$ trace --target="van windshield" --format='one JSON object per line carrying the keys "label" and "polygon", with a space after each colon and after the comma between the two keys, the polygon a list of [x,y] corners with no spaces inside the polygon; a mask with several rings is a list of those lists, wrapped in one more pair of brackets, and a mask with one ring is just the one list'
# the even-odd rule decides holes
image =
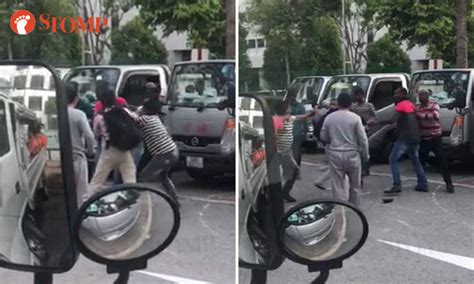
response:
{"label": "van windshield", "polygon": [[357,86],[362,88],[365,94],[367,93],[371,78],[368,76],[339,76],[337,77],[333,77],[328,83],[324,91],[323,98],[321,102],[324,105],[329,105],[332,99],[337,99],[337,98],[341,92],[348,92],[350,95],[353,88]]}
{"label": "van windshield", "polygon": [[318,98],[323,84],[323,80],[324,79],[320,78],[302,77],[304,78],[296,78],[293,83],[292,85],[295,84],[301,84],[300,88],[297,95],[297,101],[302,103],[304,104],[308,104],[312,102],[308,99],[308,94],[311,90],[312,95],[313,95],[316,102]]}
{"label": "van windshield", "polygon": [[424,89],[430,93],[430,100],[438,103],[442,107],[454,102],[457,92],[461,92],[466,96],[469,79],[469,72],[465,71],[440,71],[436,72],[427,72],[417,73],[413,75],[409,94],[409,98],[416,102],[417,98],[417,92]]}
{"label": "van windshield", "polygon": [[201,63],[192,63],[179,65],[175,66],[173,77],[170,88],[171,93],[170,98],[172,105],[194,107],[217,107],[217,104],[223,101],[227,98],[227,90],[231,87],[235,86],[235,75],[234,71],[235,67],[235,63],[216,63],[205,62]]}
{"label": "van windshield", "polygon": [[65,76],[65,82],[76,82],[78,85],[79,95],[82,97],[86,96],[94,101],[98,99],[96,93],[96,82],[100,80],[104,80],[109,83],[109,87],[115,90],[119,79],[120,74],[120,70],[116,68],[79,68],[70,70]]}

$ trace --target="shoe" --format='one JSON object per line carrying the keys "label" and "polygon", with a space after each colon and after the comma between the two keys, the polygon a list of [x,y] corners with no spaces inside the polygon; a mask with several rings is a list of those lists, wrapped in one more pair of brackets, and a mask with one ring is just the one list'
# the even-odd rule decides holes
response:
{"label": "shoe", "polygon": [[415,191],[423,192],[427,192],[429,191],[428,186],[422,186],[418,185],[415,187]]}
{"label": "shoe", "polygon": [[368,170],[363,170],[362,173],[362,177],[370,176],[370,171]]}
{"label": "shoe", "polygon": [[389,190],[385,190],[384,193],[385,194],[393,194],[400,193],[402,190],[400,186],[396,185],[392,186]]}
{"label": "shoe", "polygon": [[446,188],[447,192],[450,193],[454,193],[454,187],[451,183],[450,185],[447,185]]}
{"label": "shoe", "polygon": [[286,201],[291,203],[296,202],[296,199],[289,195],[285,196],[283,199]]}

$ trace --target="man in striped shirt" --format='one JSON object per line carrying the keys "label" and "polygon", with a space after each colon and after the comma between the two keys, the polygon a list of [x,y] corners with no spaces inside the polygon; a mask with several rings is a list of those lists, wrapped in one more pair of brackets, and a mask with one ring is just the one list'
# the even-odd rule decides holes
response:
{"label": "man in striped shirt", "polygon": [[177,197],[175,187],[170,177],[170,171],[173,166],[179,162],[179,154],[177,146],[170,136],[165,127],[158,116],[161,112],[161,105],[159,97],[152,97],[145,102],[142,109],[142,115],[134,117],[142,132],[144,141],[145,151],[138,165],[139,177],[139,181],[152,182],[160,182],[170,195],[177,201]]}
{"label": "man in striped shirt", "polygon": [[281,120],[281,125],[276,128],[276,142],[283,172],[282,176],[284,181],[283,188],[283,195],[285,200],[289,202],[295,202],[296,200],[290,194],[290,192],[300,171],[300,167],[295,159],[293,150],[294,136],[293,129],[294,131],[294,122],[297,121],[305,120],[314,114],[314,113],[307,115],[290,115],[291,107],[288,102],[281,101],[278,107],[277,115],[274,119],[274,123],[277,120]]}
{"label": "man in striped shirt", "polygon": [[425,90],[420,90],[418,93],[419,103],[416,110],[416,116],[420,126],[421,138],[419,154],[423,164],[426,161],[430,152],[433,152],[440,166],[441,173],[446,184],[446,188],[447,192],[452,193],[454,192],[452,181],[446,156],[442,148],[442,130],[439,118],[439,105],[435,102],[429,100],[430,93]]}

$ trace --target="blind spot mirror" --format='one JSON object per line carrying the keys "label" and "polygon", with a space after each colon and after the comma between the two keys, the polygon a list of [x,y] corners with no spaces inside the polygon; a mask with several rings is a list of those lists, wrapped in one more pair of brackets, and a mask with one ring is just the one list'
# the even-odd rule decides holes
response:
{"label": "blind spot mirror", "polygon": [[321,271],[326,273],[329,269],[333,269],[342,267],[342,261],[352,255],[360,249],[367,239],[368,233],[368,224],[366,219],[362,212],[349,204],[337,201],[316,201],[305,202],[292,208],[284,216],[279,226],[278,240],[280,248],[285,256],[294,261],[308,266],[310,271]]}
{"label": "blind spot mirror", "polygon": [[180,224],[180,216],[177,204],[165,193],[148,184],[123,184],[94,195],[81,206],[75,221],[73,234],[79,249],[85,256],[97,262],[108,265],[108,273],[128,271],[145,268],[147,260],[165,249],[173,240],[177,234]]}

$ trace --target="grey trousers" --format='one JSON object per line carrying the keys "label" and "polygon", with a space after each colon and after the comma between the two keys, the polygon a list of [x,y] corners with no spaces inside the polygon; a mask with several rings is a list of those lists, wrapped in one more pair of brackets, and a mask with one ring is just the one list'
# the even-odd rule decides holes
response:
{"label": "grey trousers", "polygon": [[76,189],[77,202],[78,206],[80,206],[84,197],[88,191],[88,165],[87,158],[83,155],[74,153],[73,158],[73,164],[75,181]]}
{"label": "grey trousers", "polygon": [[[328,151],[328,155],[331,177],[331,183],[333,195],[334,198],[343,201],[349,202],[358,207],[360,206],[360,195],[359,197],[361,181],[361,161],[359,152],[355,151]],[[345,179],[347,175],[349,182],[349,186],[345,188]]]}

